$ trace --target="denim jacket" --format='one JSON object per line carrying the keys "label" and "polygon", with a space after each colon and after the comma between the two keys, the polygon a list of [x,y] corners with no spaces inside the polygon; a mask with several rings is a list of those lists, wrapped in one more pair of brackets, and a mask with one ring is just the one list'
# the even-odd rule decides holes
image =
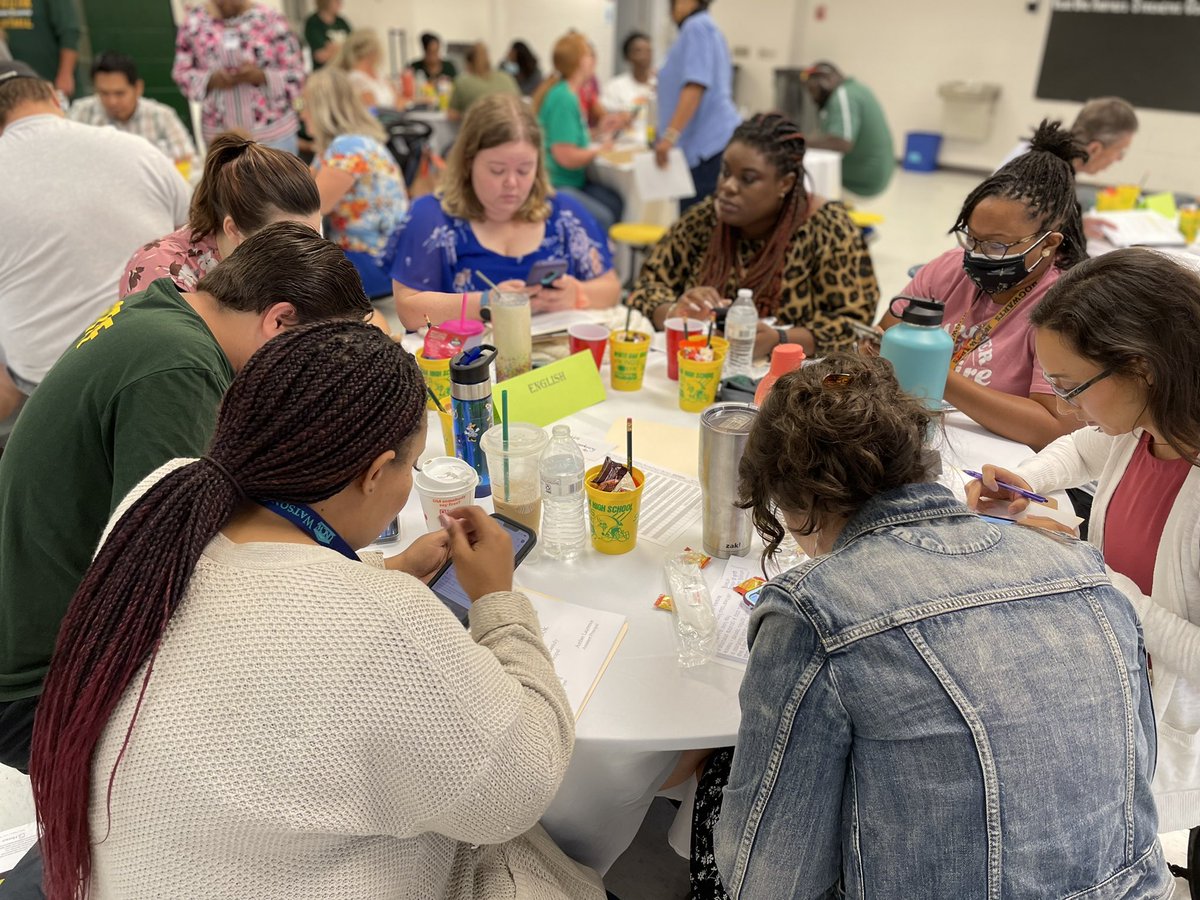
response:
{"label": "denim jacket", "polygon": [[830,553],[787,572],[767,585],[750,625],[751,654],[741,693],[742,724],[715,838],[716,863],[731,898],[927,898],[1009,900],[1156,898],[1171,896],[1172,884],[1156,835],[1157,817],[1150,789],[1157,743],[1142,638],[1133,608],[1106,578],[1101,557],[1091,546],[981,519],[936,484],[914,484],[873,498],[852,517]]}

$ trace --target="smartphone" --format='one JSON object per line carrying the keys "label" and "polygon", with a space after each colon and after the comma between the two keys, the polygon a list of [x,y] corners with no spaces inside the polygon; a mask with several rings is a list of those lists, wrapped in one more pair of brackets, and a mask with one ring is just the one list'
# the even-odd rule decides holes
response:
{"label": "smartphone", "polygon": [[567,273],[568,267],[567,261],[552,259],[537,262],[533,264],[526,278],[526,285],[548,287]]}
{"label": "smartphone", "polygon": [[[449,561],[435,576],[429,585],[432,590],[465,626],[467,621],[472,602],[466,594],[458,580],[453,561]],[[492,518],[501,524],[512,540],[514,551],[514,570],[533,548],[536,543],[536,535],[532,530],[499,514],[492,513]]]}
{"label": "smartphone", "polygon": [[878,344],[881,340],[881,335],[873,327],[854,320],[849,320],[849,324],[856,335],[861,339],[871,341]]}

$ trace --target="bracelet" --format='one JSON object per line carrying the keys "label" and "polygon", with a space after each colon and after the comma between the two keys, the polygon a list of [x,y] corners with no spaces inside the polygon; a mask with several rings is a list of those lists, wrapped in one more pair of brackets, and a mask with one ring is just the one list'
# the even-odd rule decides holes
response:
{"label": "bracelet", "polygon": [[663,130],[662,139],[673,145],[676,144],[680,136],[680,132],[676,129],[672,127],[669,127]]}

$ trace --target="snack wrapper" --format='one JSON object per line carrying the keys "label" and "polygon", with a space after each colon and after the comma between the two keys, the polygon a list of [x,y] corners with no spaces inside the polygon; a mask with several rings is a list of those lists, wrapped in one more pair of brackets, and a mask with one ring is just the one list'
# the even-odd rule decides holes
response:
{"label": "snack wrapper", "polygon": [[740,583],[733,588],[734,592],[746,598],[749,592],[756,590],[766,583],[765,579],[758,577],[751,577]]}
{"label": "snack wrapper", "polygon": [[690,547],[685,547],[683,552],[694,554],[694,561],[701,570],[705,569],[712,561],[712,557],[700,551],[695,550]]}
{"label": "snack wrapper", "polygon": [[711,346],[694,347],[684,348],[682,352],[685,358],[697,362],[712,362],[715,357],[714,352]]}
{"label": "snack wrapper", "polygon": [[675,610],[673,599],[670,595],[664,593],[659,595],[654,602],[653,607],[657,609],[669,612],[674,612]]}
{"label": "snack wrapper", "polygon": [[593,482],[599,490],[612,493],[619,492],[634,491],[637,486],[627,466],[616,461],[607,456]]}

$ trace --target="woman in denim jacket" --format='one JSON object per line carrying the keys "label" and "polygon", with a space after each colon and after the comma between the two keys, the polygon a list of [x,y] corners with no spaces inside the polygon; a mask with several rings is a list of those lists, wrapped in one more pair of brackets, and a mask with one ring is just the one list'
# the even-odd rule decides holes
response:
{"label": "woman in denim jacket", "polygon": [[[761,411],[741,464],[741,492],[771,555],[785,534],[776,512],[812,559],[768,583],[749,625],[750,658],[741,692],[742,722],[715,832],[715,863],[732,898],[1037,898],[1166,898],[1174,888],[1156,836],[1157,819],[1150,788],[1155,756],[1155,735],[1141,632],[1129,601],[1109,583],[1099,553],[1086,544],[980,518],[926,476],[925,443],[931,414],[899,390],[887,362],[839,354],[780,379]],[[715,758],[702,777],[702,791],[722,778]]]}

